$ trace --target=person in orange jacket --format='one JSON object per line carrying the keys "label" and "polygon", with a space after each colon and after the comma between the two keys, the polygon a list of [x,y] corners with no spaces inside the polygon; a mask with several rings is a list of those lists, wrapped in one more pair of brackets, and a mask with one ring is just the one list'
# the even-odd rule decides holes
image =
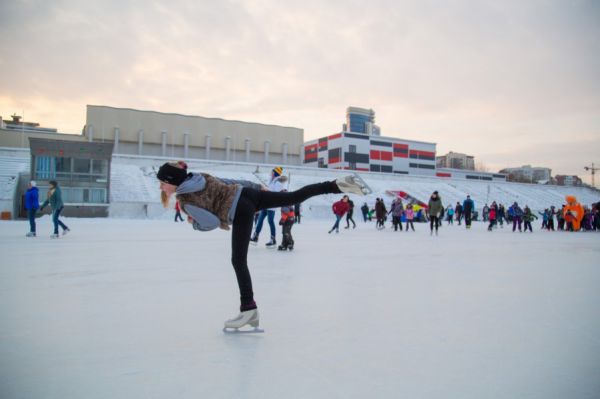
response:
{"label": "person in orange jacket", "polygon": [[569,231],[579,231],[581,226],[581,222],[584,216],[584,210],[581,204],[577,202],[576,197],[570,195],[565,197],[568,204],[563,208],[563,213],[568,232]]}

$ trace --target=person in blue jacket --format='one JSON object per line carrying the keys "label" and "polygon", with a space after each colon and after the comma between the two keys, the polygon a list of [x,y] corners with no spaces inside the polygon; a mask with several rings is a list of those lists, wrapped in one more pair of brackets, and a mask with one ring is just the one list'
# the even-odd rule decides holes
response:
{"label": "person in blue jacket", "polygon": [[522,209],[519,206],[517,202],[513,202],[515,203],[509,208],[509,215],[512,215],[513,223],[513,228],[512,230],[514,233],[518,225],[518,228],[519,232],[522,232],[522,220],[524,213]]}
{"label": "person in blue jacket", "polygon": [[30,226],[30,232],[25,235],[28,237],[36,237],[36,225],[35,218],[37,211],[39,208],[39,196],[38,189],[36,186],[36,182],[32,180],[28,185],[28,189],[25,194],[25,210],[26,208]]}
{"label": "person in blue jacket", "polygon": [[59,220],[59,216],[64,207],[61,190],[56,181],[52,180],[49,182],[50,188],[48,192],[48,196],[42,205],[40,209],[41,211],[46,205],[50,204],[52,211],[52,218],[54,226],[54,232],[51,236],[51,238],[59,238],[59,224],[63,231],[63,235],[66,235],[70,230],[63,222]]}
{"label": "person in blue jacket", "polygon": [[471,228],[471,223],[472,213],[475,209],[475,205],[474,201],[470,198],[470,195],[467,195],[467,197],[464,201],[462,206],[462,210],[465,221],[466,228],[469,229]]}

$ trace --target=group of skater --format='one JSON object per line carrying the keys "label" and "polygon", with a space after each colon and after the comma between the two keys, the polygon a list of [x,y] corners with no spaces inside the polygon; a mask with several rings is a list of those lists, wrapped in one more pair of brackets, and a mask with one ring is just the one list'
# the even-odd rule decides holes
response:
{"label": "group of skater", "polygon": [[540,229],[550,231],[600,231],[600,203],[596,203],[589,207],[583,206],[577,203],[575,197],[567,196],[567,204],[563,204],[561,208],[551,206],[541,211],[534,212],[527,204],[522,208],[516,201],[506,209],[503,204],[498,204],[494,201],[489,207],[486,203],[482,210],[484,222],[489,222],[488,230],[491,231],[499,226],[502,228],[505,221],[509,226],[512,222],[512,232],[533,232],[532,221],[540,219],[541,221]]}
{"label": "group of skater", "polygon": [[[283,184],[287,181],[280,166],[272,169],[269,184],[258,184],[251,181],[219,178],[203,173],[190,173],[184,161],[164,163],[158,170],[157,177],[160,184],[161,202],[166,209],[172,207],[171,201],[174,196],[178,213],[175,220],[183,220],[182,211],[194,230],[209,231],[218,228],[231,231],[231,261],[237,280],[240,297],[239,315],[225,321],[223,331],[228,332],[263,332],[258,328],[260,319],[247,260],[250,243],[257,243],[265,218],[269,223],[271,236],[267,246],[273,248],[276,244],[274,219],[276,208],[280,209],[281,216],[279,222],[282,227],[282,241],[279,250],[290,250],[294,248],[294,241],[291,234],[291,226],[299,220],[298,204],[312,197],[325,194],[343,194],[331,207],[336,221],[328,233],[339,232],[340,221],[346,216],[346,229],[357,228],[353,216],[354,205],[349,195],[364,196],[370,192],[362,180],[356,176],[349,175],[333,180],[307,185],[295,191],[288,191]],[[415,230],[413,222],[419,212],[429,221],[430,235],[437,234],[444,218],[451,224],[455,216],[459,224],[464,219],[466,227],[470,229],[476,204],[468,195],[461,205],[444,207],[439,192],[433,191],[426,206],[420,206],[416,213],[413,203],[403,204],[402,197],[395,198],[388,211],[382,198],[378,198],[374,207],[377,228],[384,228],[387,216],[391,215],[394,231],[402,231],[404,221],[406,230]],[[556,216],[558,230],[600,229],[599,203],[586,210],[572,198],[567,197],[567,204],[560,210],[550,207],[542,212],[543,228],[553,231]],[[52,209],[54,231],[51,237],[59,238],[59,226],[64,236],[71,230],[58,218],[64,207],[60,189],[56,181],[51,181],[46,199],[40,207],[38,189],[35,181],[30,181],[25,199],[30,225],[29,237],[36,237],[35,217],[38,211],[49,205]],[[521,232],[523,221],[525,231],[532,231],[531,222],[538,217],[526,206],[522,210],[516,202],[505,211],[503,206],[494,202],[486,209],[485,217],[489,222],[488,230],[492,230],[504,221],[513,221],[513,231],[518,228]],[[365,206],[369,210],[365,203],[361,208],[365,222]],[[255,330],[239,330],[246,326],[252,326]]]}
{"label": "group of skater", "polygon": [[[503,228],[505,223],[511,225],[514,232],[533,232],[533,220],[541,219],[540,229],[550,231],[560,230],[565,231],[600,231],[600,203],[596,203],[589,207],[579,205],[574,197],[567,196],[567,203],[558,208],[554,206],[535,212],[528,206],[521,207],[516,201],[507,208],[503,204],[493,201],[490,206],[486,203],[482,209],[482,220],[488,223],[488,232],[498,228]],[[370,208],[365,201],[361,208],[364,222],[375,220],[377,229],[384,229],[389,216],[391,216],[392,228],[396,231],[403,231],[403,223],[405,231],[414,230],[414,222],[429,222],[430,231],[431,235],[436,234],[444,221],[449,225],[453,225],[456,219],[458,225],[462,225],[463,220],[466,228],[470,229],[474,220],[478,220],[478,214],[473,200],[468,194],[462,203],[451,204],[444,208],[439,193],[435,191],[431,194],[428,204],[415,204],[409,201],[405,206],[401,197],[393,199],[389,211],[382,198],[376,198],[374,206]],[[338,231],[339,222],[346,211],[346,204],[352,201],[346,195],[332,206],[337,221],[329,232]],[[418,207],[418,212],[414,211],[414,207]]]}
{"label": "group of skater", "polygon": [[[429,228],[431,235],[438,234],[438,230],[446,213],[441,197],[437,191],[433,191],[426,206],[407,201],[406,206],[401,197],[395,198],[392,202],[388,211],[383,198],[376,198],[374,207],[370,208],[365,201],[361,208],[364,223],[369,222],[375,218],[375,227],[379,230],[385,229],[385,223],[390,216],[394,231],[415,231],[415,222],[429,222]],[[469,195],[467,198],[461,207],[461,218],[465,215],[465,220],[468,228],[471,228],[471,211],[475,206]],[[344,198],[333,205],[334,212],[338,218],[334,227],[335,228],[343,214],[339,214],[335,209],[344,209],[337,204],[346,200]],[[452,218],[455,210],[449,206],[448,210]]]}

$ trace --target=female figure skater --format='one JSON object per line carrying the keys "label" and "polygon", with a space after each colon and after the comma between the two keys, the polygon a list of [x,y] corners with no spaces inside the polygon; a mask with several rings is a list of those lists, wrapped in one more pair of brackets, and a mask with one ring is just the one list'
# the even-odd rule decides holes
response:
{"label": "female figure skater", "polygon": [[239,315],[225,322],[224,331],[235,330],[247,325],[257,328],[259,324],[259,315],[253,293],[251,278],[247,263],[247,256],[255,212],[261,210],[295,204],[317,195],[326,194],[351,193],[362,195],[369,193],[368,189],[360,179],[353,176],[346,176],[337,180],[307,185],[296,191],[290,192],[280,192],[266,191],[259,185],[248,181],[221,179],[202,173],[188,173],[186,164],[182,161],[166,163],[160,167],[157,177],[160,182],[161,198],[164,206],[168,208],[169,198],[174,194],[195,230],[208,231],[219,227],[228,231],[232,225],[232,254],[231,259],[236,275],[240,293],[241,306]]}

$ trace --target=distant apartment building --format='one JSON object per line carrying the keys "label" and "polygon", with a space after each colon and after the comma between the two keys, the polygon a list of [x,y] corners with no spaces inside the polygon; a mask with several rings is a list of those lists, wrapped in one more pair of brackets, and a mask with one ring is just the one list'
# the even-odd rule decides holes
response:
{"label": "distant apartment building", "polygon": [[448,154],[436,157],[436,168],[446,168],[468,170],[475,170],[474,156],[454,152],[450,151]]}
{"label": "distant apartment building", "polygon": [[346,121],[341,132],[310,141],[304,142],[304,165],[325,168],[391,173],[424,175],[435,176],[435,158],[436,144],[432,143],[394,138],[381,136],[381,130],[375,123],[375,114],[374,110],[348,106],[346,114]]}
{"label": "distant apartment building", "polygon": [[575,175],[556,175],[554,178],[556,182],[557,185],[566,186],[578,186],[583,184],[582,179]]}
{"label": "distant apartment building", "polygon": [[543,167],[533,167],[530,165],[525,165],[520,167],[514,168],[506,168],[499,171],[499,173],[507,174],[510,181],[515,181],[523,182],[540,183],[547,183],[551,181],[551,169]]}

